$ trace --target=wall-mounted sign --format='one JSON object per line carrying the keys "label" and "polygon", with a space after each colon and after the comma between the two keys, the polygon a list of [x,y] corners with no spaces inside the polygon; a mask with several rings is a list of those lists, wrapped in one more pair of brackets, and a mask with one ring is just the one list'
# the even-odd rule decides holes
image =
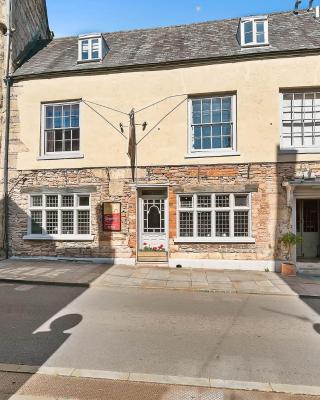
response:
{"label": "wall-mounted sign", "polygon": [[121,231],[121,203],[119,202],[107,202],[103,203],[103,222],[102,220],[103,226],[103,230],[106,231]]}

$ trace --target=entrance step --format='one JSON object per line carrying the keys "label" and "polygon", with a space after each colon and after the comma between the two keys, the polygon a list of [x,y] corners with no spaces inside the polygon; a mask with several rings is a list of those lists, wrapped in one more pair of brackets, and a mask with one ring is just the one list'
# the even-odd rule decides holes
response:
{"label": "entrance step", "polygon": [[299,274],[304,275],[319,277],[320,277],[320,264],[318,263],[297,263],[297,266]]}
{"label": "entrance step", "polygon": [[151,263],[158,262],[167,262],[168,260],[168,253],[164,251],[162,252],[158,251],[139,251],[138,254],[138,262],[153,262]]}
{"label": "entrance step", "polygon": [[168,262],[144,262],[137,261],[135,265],[135,266],[139,268],[140,267],[164,267],[168,268],[169,266]]}

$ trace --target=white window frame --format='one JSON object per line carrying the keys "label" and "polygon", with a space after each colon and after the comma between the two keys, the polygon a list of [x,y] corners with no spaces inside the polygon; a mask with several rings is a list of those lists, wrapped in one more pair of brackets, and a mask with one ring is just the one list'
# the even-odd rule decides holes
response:
{"label": "white window frame", "polygon": [[[177,194],[177,213],[176,217],[177,235],[174,242],[181,243],[187,242],[194,243],[255,243],[255,240],[252,236],[252,204],[251,193],[205,193],[200,192],[195,194],[181,193]],[[215,236],[216,226],[216,220],[215,216],[217,211],[230,211],[230,236],[226,237],[220,236]],[[248,211],[248,236],[242,237],[234,236],[234,211]],[[198,217],[197,213],[200,211],[207,212],[211,212],[211,237],[206,237],[198,236]],[[193,237],[188,237],[180,236],[180,212],[193,212]],[[229,195],[229,207],[216,207],[215,203],[216,197],[220,195]],[[197,196],[202,196],[211,196],[211,207],[197,207]],[[234,199],[238,195],[248,195],[248,202],[247,206],[240,206],[236,207]],[[193,197],[193,206],[189,208],[181,207],[180,200],[181,195],[182,197],[189,196]]]}
{"label": "white window frame", "polygon": [[[93,236],[91,230],[92,219],[91,196],[89,193],[45,193],[41,194],[37,193],[30,193],[28,201],[29,206],[27,211],[28,221],[28,227],[27,234],[22,238],[25,240],[48,240],[71,241],[93,241]],[[46,234],[48,233],[36,234],[32,234],[32,223],[31,212],[34,211],[42,211],[42,230],[46,231],[46,211],[58,211],[58,234]],[[74,230],[73,234],[62,234],[62,211],[73,211],[73,224]],[[89,234],[78,234],[78,211],[89,211]],[[58,207],[46,207],[46,196],[58,196]],[[74,202],[72,207],[62,207],[62,196],[73,196]],[[89,196],[89,206],[79,206],[78,200],[80,196]],[[42,206],[33,206],[32,200],[34,196],[42,197]]]}
{"label": "white window frame", "polygon": [[[102,40],[103,40],[101,35],[85,35],[87,36],[83,36],[79,37],[78,42],[78,62],[82,63],[84,62],[88,62],[101,61],[103,57],[103,45]],[[99,48],[99,57],[97,58],[93,58],[92,55],[92,41],[94,40],[98,40]],[[82,56],[82,45],[84,41],[88,41],[88,59],[83,59]]]}
{"label": "white window frame", "polygon": [[[240,22],[240,30],[241,46],[244,47],[256,47],[269,45],[269,28],[268,17],[266,16],[262,16],[258,17],[254,17],[242,18]],[[245,43],[245,31],[244,27],[247,22],[252,22],[253,26],[253,41],[249,43]],[[262,43],[258,43],[257,40],[257,23],[258,23],[263,21],[264,25],[264,35],[265,41]]]}
{"label": "white window frame", "polygon": [[[284,115],[284,96],[290,94],[300,94],[305,95],[309,93],[313,94],[320,93],[320,88],[316,88],[314,89],[302,90],[300,89],[294,90],[281,91],[279,95],[280,95],[280,108],[281,106],[280,113],[280,148],[281,152],[286,153],[295,153],[293,154],[300,153],[304,154],[313,153],[320,153],[320,143],[317,145],[307,146],[301,145],[303,146],[297,146],[293,145],[289,146],[284,144],[284,131],[283,127]],[[303,134],[303,126],[302,128],[302,136]],[[315,122],[319,120],[314,119]],[[319,121],[320,123],[320,118]]]}
{"label": "white window frame", "polygon": [[[194,97],[189,97],[188,102],[188,149],[186,158],[207,157],[227,156],[240,155],[237,151],[237,96],[235,92],[231,93],[219,93]],[[232,118],[231,122],[232,126],[232,132],[231,136],[232,140],[232,147],[228,148],[212,149],[193,149],[193,132],[192,127],[193,123],[192,118],[192,101],[199,100],[211,99],[216,98],[223,98],[226,97],[231,97],[231,110]]]}
{"label": "white window frame", "polygon": [[[83,158],[83,154],[81,154],[81,100],[76,100],[72,101],[52,102],[41,103],[41,146],[40,157],[38,157],[38,160],[48,159]],[[46,106],[58,106],[71,105],[75,105],[75,104],[79,106],[79,127],[74,129],[79,129],[79,150],[75,151],[66,151],[48,152],[46,151],[47,147],[47,141],[45,132],[46,130]],[[63,129],[68,129],[67,127]]]}

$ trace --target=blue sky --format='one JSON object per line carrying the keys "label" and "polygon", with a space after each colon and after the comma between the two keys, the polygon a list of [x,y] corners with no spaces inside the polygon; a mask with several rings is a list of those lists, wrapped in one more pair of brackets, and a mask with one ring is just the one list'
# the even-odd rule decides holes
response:
{"label": "blue sky", "polygon": [[[55,37],[74,35],[91,32],[104,32],[181,24],[241,16],[245,15],[266,13],[293,9],[295,0],[47,0],[50,27],[55,33]],[[303,7],[307,6],[309,0],[303,0]],[[320,3],[316,0],[315,4]]]}

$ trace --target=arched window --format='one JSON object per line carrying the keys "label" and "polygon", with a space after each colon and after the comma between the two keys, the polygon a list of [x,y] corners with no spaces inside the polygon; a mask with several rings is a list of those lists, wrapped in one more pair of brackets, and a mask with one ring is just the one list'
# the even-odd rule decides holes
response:
{"label": "arched window", "polygon": [[151,206],[148,213],[148,227],[152,229],[159,229],[160,227],[161,222],[160,221],[160,212],[158,207],[154,206]]}

